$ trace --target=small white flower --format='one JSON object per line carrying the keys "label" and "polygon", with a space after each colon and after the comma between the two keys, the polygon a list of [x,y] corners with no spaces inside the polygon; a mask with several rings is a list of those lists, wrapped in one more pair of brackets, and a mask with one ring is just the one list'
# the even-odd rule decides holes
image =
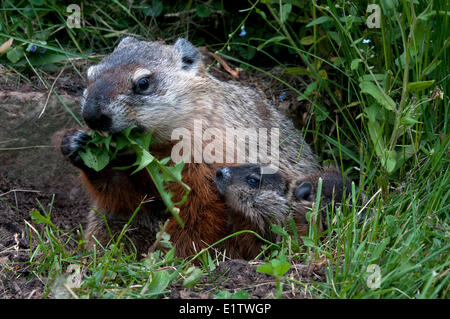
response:
{"label": "small white flower", "polygon": [[369,39],[363,39],[363,42],[362,40],[363,44],[367,44],[371,42],[371,40]]}

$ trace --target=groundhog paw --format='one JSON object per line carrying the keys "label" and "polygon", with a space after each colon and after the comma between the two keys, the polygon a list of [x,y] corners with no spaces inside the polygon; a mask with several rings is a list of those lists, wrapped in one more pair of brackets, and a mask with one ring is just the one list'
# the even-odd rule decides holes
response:
{"label": "groundhog paw", "polygon": [[80,168],[84,166],[84,164],[81,158],[78,153],[79,150],[84,148],[84,147],[87,142],[91,137],[83,131],[73,129],[75,130],[70,130],[66,132],[62,139],[61,144],[61,153],[71,161],[73,165]]}

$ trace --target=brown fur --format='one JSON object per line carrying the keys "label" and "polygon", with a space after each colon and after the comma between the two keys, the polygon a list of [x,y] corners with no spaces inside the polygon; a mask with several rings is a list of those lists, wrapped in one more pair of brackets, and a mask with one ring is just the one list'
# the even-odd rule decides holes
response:
{"label": "brown fur", "polygon": [[[294,174],[300,177],[316,172],[318,168],[315,156],[287,118],[251,89],[217,80],[207,73],[203,64],[196,56],[196,49],[188,43],[179,40],[173,47],[156,42],[146,42],[126,37],[110,56],[88,70],[88,86],[82,102],[82,113],[87,123],[95,129],[112,133],[122,130],[132,125],[136,125],[145,131],[152,131],[158,146],[152,146],[150,152],[159,159],[169,156],[173,145],[171,134],[175,128],[183,127],[193,132],[194,120],[203,120],[203,129],[216,128],[223,132],[228,128],[266,128],[277,127],[280,131],[280,170],[286,174]],[[145,252],[153,243],[157,229],[156,225],[171,215],[164,215],[158,193],[148,175],[143,171],[130,177],[130,171],[117,171],[112,169],[112,165],[97,173],[84,166],[76,156],[83,135],[80,131],[67,133],[62,142],[62,152],[82,171],[83,181],[96,209],[107,216],[107,220],[125,222],[144,198],[154,200],[143,205],[134,222],[136,237],[133,241],[140,253]],[[191,189],[187,202],[180,207],[180,216],[186,224],[182,230],[172,218],[167,230],[177,248],[177,255],[183,257],[190,255],[201,248],[214,243],[229,232],[226,221],[226,208],[213,183],[214,174],[220,164],[190,163],[185,166],[182,179]],[[104,245],[107,238],[105,226],[95,213],[91,211],[87,234],[88,247],[94,246],[93,235]],[[140,72],[147,72],[151,75],[152,87],[147,94],[138,94],[133,91],[135,75]],[[99,112],[112,121],[102,126],[92,114]],[[170,190],[179,198],[184,191],[179,185],[173,184]],[[190,65],[182,65],[184,55],[188,55],[194,62]],[[145,236],[138,235],[140,227],[151,227]],[[298,154],[301,148],[303,153],[298,161]],[[238,165],[235,161],[226,165]]]}
{"label": "brown fur", "polygon": [[[210,165],[188,164],[188,166],[183,172],[183,181],[190,186],[191,190],[188,201],[180,207],[180,216],[186,225],[182,230],[178,223],[172,218],[167,229],[174,243],[177,243],[177,251],[183,255],[190,255],[211,244],[217,241],[227,234],[225,209],[224,204],[215,190],[213,183],[213,177],[218,165]],[[175,194],[182,194],[181,186],[175,184],[172,190]]]}
{"label": "brown fur", "polygon": [[[155,207],[164,210],[160,201],[159,195],[145,170],[130,176],[131,171],[120,171],[110,168],[114,166],[119,166],[119,163],[112,163],[99,174],[82,172],[82,177],[87,191],[95,201],[96,210],[101,212],[106,213],[107,221],[115,225],[113,233],[117,235],[122,229],[136,208],[145,199],[150,201],[142,205],[141,212],[138,212],[134,222],[128,234],[140,254],[146,253],[154,240],[159,227],[153,227],[150,231],[146,225],[155,221]],[[219,195],[214,191],[213,178],[218,165],[202,165],[190,163],[186,165],[183,171],[183,182],[190,186],[191,190],[187,202],[180,206],[180,217],[186,225],[182,229],[174,218],[170,220],[167,230],[176,246],[178,255],[185,256],[191,255],[224,236],[227,232],[224,204]],[[111,239],[105,229],[103,218],[98,213],[91,211],[89,217],[87,239],[88,247],[92,247],[96,243],[93,236],[101,243],[105,244]],[[174,193],[174,202],[179,201],[184,191],[180,185],[173,183],[169,190]],[[169,213],[160,215],[157,221],[162,224],[171,215]],[[149,214],[154,217],[149,223]],[[194,210],[195,214],[189,213]]]}

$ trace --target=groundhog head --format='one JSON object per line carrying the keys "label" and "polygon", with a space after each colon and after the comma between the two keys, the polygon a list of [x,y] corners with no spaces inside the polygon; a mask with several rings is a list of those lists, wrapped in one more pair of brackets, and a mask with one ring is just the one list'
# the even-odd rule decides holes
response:
{"label": "groundhog head", "polygon": [[109,133],[120,131],[134,125],[144,132],[153,131],[154,138],[163,142],[170,141],[170,135],[174,128],[185,127],[185,120],[195,110],[186,106],[199,88],[198,84],[201,80],[200,71],[203,67],[200,53],[191,43],[184,39],[178,39],[174,45],[166,45],[160,42],[153,42],[139,41],[132,37],[127,37],[122,40],[111,54],[103,59],[99,64],[89,67],[87,73],[88,85],[83,95],[82,106],[82,115],[88,126],[92,129]]}
{"label": "groundhog head", "polygon": [[350,181],[346,180],[344,185],[344,181],[340,172],[333,168],[328,169],[301,179],[290,180],[283,177],[281,173],[264,174],[264,170],[260,165],[252,164],[238,166],[224,167],[217,170],[215,180],[219,192],[224,198],[230,209],[229,217],[232,224],[238,221],[242,223],[242,218],[247,219],[253,229],[266,234],[272,223],[284,223],[289,216],[298,217],[298,223],[304,223],[298,227],[305,226],[306,222],[304,215],[312,205],[317,193],[318,180],[322,177],[322,204],[326,204],[332,200],[336,203],[340,203],[342,198],[350,194]]}
{"label": "groundhog head", "polygon": [[266,224],[270,225],[269,221],[275,223],[283,221],[288,209],[288,201],[286,195],[286,185],[284,180],[280,173],[264,174],[264,169],[259,165],[247,164],[238,166],[224,167],[218,169],[214,180],[220,193],[225,199],[227,206],[231,209],[230,216],[242,217],[246,218],[259,229],[263,229]]}

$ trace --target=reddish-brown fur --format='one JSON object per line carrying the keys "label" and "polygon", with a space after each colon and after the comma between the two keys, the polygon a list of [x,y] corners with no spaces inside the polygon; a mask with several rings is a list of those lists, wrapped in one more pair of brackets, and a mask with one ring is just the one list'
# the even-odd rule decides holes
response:
{"label": "reddish-brown fur", "polygon": [[[195,47],[184,39],[179,39],[172,47],[156,42],[139,41],[129,37],[122,40],[113,52],[100,63],[87,69],[88,86],[84,93],[81,107],[84,120],[91,129],[107,133],[114,133],[135,125],[147,132],[151,131],[160,148],[151,147],[150,153],[160,159],[170,157],[173,144],[172,132],[179,128],[185,128],[195,135],[195,120],[201,120],[205,128],[216,128],[223,133],[229,128],[278,128],[282,142],[279,156],[272,153],[264,157],[283,171],[303,176],[317,171],[317,161],[312,151],[285,116],[253,90],[231,83],[219,81],[208,74]],[[154,243],[156,233],[159,229],[158,224],[171,215],[161,215],[164,208],[154,185],[145,171],[130,176],[131,171],[117,171],[109,167],[98,173],[88,169],[77,156],[77,151],[88,138],[79,131],[63,137],[62,152],[78,167],[82,169],[84,183],[96,209],[105,215],[108,223],[124,224],[144,198],[151,201],[144,204],[133,222],[135,238],[131,229],[129,235],[141,254]],[[193,163],[186,165],[182,175],[184,181],[191,189],[187,202],[180,207],[180,216],[186,225],[182,229],[172,217],[167,230],[177,248],[177,255],[184,257],[224,237],[229,231],[226,221],[224,203],[217,192],[213,181],[218,165]],[[90,248],[95,242],[91,236],[102,237],[101,244],[107,244],[108,239],[106,227],[102,219],[90,212],[87,241]],[[170,187],[176,201],[185,191],[175,183]],[[144,90],[139,88],[139,81],[146,78],[150,83]],[[139,235],[139,228],[144,228],[145,235]],[[272,145],[272,137],[270,133],[267,145]],[[132,158],[127,164],[114,166],[123,166],[134,163]],[[298,158],[298,149],[302,150],[302,157]],[[227,150],[236,147],[227,145]]]}
{"label": "reddish-brown fur", "polygon": [[[183,229],[174,218],[170,219],[167,231],[171,236],[172,242],[176,245],[177,255],[183,257],[189,256],[215,242],[227,234],[227,227],[224,203],[215,189],[213,178],[218,167],[217,165],[191,163],[186,165],[183,171],[183,180],[191,189],[187,201],[180,207],[180,216],[185,224]],[[149,199],[158,199],[157,191],[147,172],[143,170],[134,175],[130,176],[130,171],[120,171],[107,167],[98,175],[92,175],[82,171],[82,177],[87,191],[96,204],[98,212],[107,212],[114,216],[120,216],[125,221],[129,218],[144,198]],[[173,201],[178,202],[185,190],[180,185],[173,183],[169,189],[174,195]],[[145,253],[155,239],[150,237],[148,240],[135,243],[140,253]],[[152,151],[153,155],[163,158],[161,150]],[[151,207],[154,202],[151,201],[143,207],[148,207],[151,215]],[[91,245],[95,242],[88,238],[88,244]],[[167,218],[171,217],[168,212]]]}
{"label": "reddish-brown fur", "polygon": [[[174,218],[169,222],[168,231],[177,247],[177,252],[182,256],[189,255],[202,248],[214,243],[227,234],[227,228],[225,206],[219,195],[215,190],[213,178],[218,167],[217,165],[197,164],[188,164],[183,174],[183,181],[191,187],[191,191],[188,198],[187,202],[180,207],[180,216],[186,224],[182,230]],[[176,194],[182,194],[181,186],[175,184],[171,190]]]}

